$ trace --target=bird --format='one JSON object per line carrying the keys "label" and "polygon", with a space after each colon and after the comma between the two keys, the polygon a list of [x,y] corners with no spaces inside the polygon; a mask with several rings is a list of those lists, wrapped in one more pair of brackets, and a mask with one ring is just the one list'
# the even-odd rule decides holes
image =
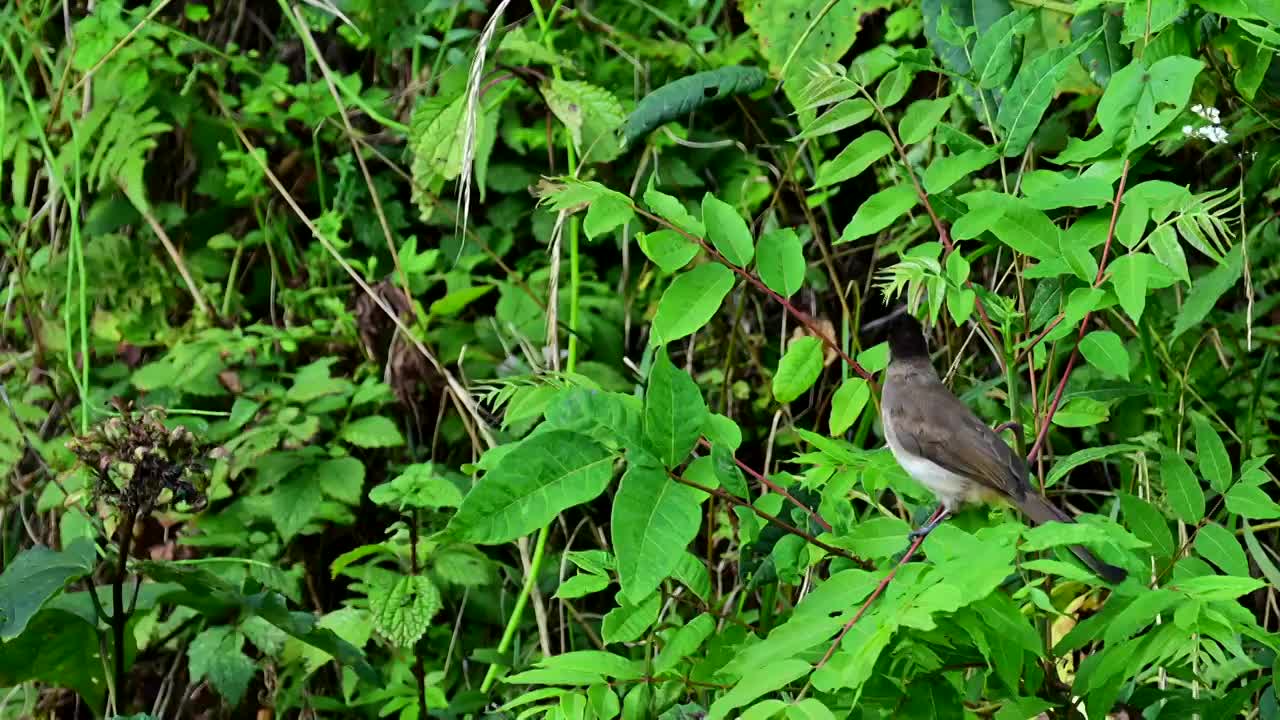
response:
{"label": "bird", "polygon": [[[921,322],[909,313],[903,313],[889,325],[890,360],[882,390],[881,419],[887,444],[900,467],[933,493],[943,507],[931,522],[911,533],[912,540],[928,535],[943,520],[966,505],[1011,502],[1034,526],[1055,521],[1069,524],[1076,521],[1029,486],[1027,465],[999,436],[943,384],[931,362]],[[1124,569],[1104,562],[1083,546],[1075,545],[1069,549],[1098,576],[1112,585],[1123,581],[1127,574]]]}

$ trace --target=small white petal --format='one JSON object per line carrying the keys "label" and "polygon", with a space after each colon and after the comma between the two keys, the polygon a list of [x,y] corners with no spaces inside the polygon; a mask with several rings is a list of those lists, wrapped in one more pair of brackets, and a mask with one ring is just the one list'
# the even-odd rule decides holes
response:
{"label": "small white petal", "polygon": [[1193,128],[1189,125],[1185,125],[1182,129],[1183,135],[1190,136],[1193,132]]}

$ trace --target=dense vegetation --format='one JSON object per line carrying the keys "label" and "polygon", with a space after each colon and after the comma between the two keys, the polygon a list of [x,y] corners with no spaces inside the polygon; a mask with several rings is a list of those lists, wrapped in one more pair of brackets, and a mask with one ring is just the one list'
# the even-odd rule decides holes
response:
{"label": "dense vegetation", "polygon": [[[1280,424],[1280,306],[1280,5],[1270,0],[765,0],[150,2],[26,0],[0,8],[0,227],[5,285],[0,365],[0,718],[45,717],[963,718],[1280,717],[1280,507],[1273,453]],[[1031,461],[1034,485],[1081,520],[1029,529],[1012,509],[969,509],[908,546],[935,503],[885,450],[878,412],[886,319],[906,311],[925,320],[938,369],[961,397]],[[1066,551],[1083,542],[1130,577],[1107,586]]]}

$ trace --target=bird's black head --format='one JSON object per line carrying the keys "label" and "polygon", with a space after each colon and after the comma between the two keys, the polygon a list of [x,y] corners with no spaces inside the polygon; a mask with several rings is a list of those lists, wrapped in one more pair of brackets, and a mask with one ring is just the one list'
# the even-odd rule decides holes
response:
{"label": "bird's black head", "polygon": [[888,330],[888,341],[890,346],[891,358],[895,360],[905,360],[915,358],[928,358],[928,351],[922,327],[919,321],[908,312],[904,312],[892,321]]}

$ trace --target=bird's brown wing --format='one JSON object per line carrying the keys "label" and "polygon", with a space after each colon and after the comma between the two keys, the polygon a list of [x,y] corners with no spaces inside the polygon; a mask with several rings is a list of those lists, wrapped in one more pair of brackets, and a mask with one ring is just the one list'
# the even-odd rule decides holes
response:
{"label": "bird's brown wing", "polygon": [[1005,495],[1021,499],[1028,488],[1026,464],[980,419],[942,384],[936,381],[913,386],[911,390],[913,401],[894,408],[894,430],[905,451],[924,458],[960,476],[972,479]]}

